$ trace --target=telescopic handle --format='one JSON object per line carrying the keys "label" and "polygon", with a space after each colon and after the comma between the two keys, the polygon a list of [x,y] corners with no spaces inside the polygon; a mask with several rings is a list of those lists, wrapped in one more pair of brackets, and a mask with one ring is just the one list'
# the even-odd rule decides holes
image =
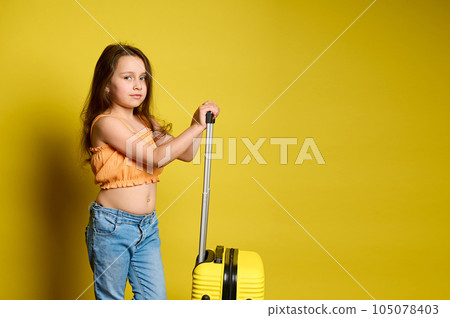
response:
{"label": "telescopic handle", "polygon": [[215,123],[215,119],[213,117],[213,113],[210,111],[209,110],[206,114],[206,122],[207,124],[210,123],[214,124]]}
{"label": "telescopic handle", "polygon": [[208,216],[209,209],[210,189],[210,179],[211,161],[212,147],[213,125],[215,122],[212,111],[208,111],[206,115],[206,119],[207,127],[206,126],[205,157],[204,178],[203,187],[202,204],[201,219],[200,234],[199,245],[198,264],[204,262],[206,255],[206,240],[207,236]]}

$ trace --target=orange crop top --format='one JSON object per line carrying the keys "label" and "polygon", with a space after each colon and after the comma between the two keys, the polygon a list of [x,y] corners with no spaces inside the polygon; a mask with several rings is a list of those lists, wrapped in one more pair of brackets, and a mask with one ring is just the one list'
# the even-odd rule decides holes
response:
{"label": "orange crop top", "polygon": [[[98,147],[89,147],[93,154],[91,160],[91,167],[95,177],[95,184],[101,183],[100,188],[105,189],[127,187],[156,182],[160,182],[158,175],[162,173],[163,168],[153,167],[153,174],[148,173],[145,166],[137,167],[135,161],[127,157],[120,152],[109,145],[105,145]],[[144,122],[144,124],[147,128],[135,133],[127,124],[124,120],[117,116],[105,114],[100,114],[93,120],[90,132],[91,144],[92,146],[92,129],[97,120],[105,116],[109,116],[114,117],[122,121],[128,128],[142,139],[156,148],[156,145],[152,137],[152,132]]]}

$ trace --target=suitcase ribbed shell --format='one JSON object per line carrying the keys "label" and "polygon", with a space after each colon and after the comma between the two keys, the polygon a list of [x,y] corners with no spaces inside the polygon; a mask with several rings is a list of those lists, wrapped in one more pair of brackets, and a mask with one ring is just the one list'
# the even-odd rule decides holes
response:
{"label": "suitcase ribbed shell", "polygon": [[196,266],[193,272],[193,277],[192,294],[191,296],[192,300],[201,300],[204,295],[208,295],[211,300],[220,300],[222,297],[223,268],[223,264],[217,264],[213,262],[206,262]]}
{"label": "suitcase ribbed shell", "polygon": [[[264,300],[264,288],[265,280],[263,264],[261,257],[255,252],[247,251],[239,251],[238,257],[237,276],[237,293],[236,298],[239,300],[253,299],[251,300]],[[193,271],[192,300],[201,300],[204,295],[208,295],[211,300],[222,300],[223,278],[224,264],[210,261],[197,265]]]}
{"label": "suitcase ribbed shell", "polygon": [[237,278],[237,299],[243,300],[247,299],[258,300],[264,300],[264,282],[265,280],[263,264],[261,257],[255,252],[247,251],[239,251],[238,265]]}

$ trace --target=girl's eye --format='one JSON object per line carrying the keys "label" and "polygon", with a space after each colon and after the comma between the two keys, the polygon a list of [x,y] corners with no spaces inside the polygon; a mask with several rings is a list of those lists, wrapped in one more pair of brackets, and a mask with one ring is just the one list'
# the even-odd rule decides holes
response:
{"label": "girl's eye", "polygon": [[144,76],[140,78],[140,79],[145,81],[146,79],[146,77]]}
{"label": "girl's eye", "polygon": [[124,79],[131,79],[131,77],[129,76],[125,76]]}

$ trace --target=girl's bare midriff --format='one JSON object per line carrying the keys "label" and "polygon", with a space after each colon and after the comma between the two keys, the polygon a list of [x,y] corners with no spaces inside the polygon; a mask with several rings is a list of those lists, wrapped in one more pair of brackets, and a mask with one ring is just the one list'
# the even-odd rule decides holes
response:
{"label": "girl's bare midriff", "polygon": [[157,182],[129,187],[106,189],[101,189],[97,197],[96,202],[105,207],[122,210],[128,213],[140,215],[152,213],[155,208],[156,200],[156,194]]}
{"label": "girl's bare midriff", "polygon": [[[156,193],[157,183],[149,183],[135,186],[107,189],[101,189],[97,197],[96,202],[105,207],[122,210],[128,213],[140,215],[152,213],[155,208],[156,200]],[[146,127],[136,118],[133,123],[129,123],[134,129],[134,131],[138,131]],[[96,138],[95,133],[92,137],[92,142],[95,147],[106,145],[106,144],[103,140]]]}

